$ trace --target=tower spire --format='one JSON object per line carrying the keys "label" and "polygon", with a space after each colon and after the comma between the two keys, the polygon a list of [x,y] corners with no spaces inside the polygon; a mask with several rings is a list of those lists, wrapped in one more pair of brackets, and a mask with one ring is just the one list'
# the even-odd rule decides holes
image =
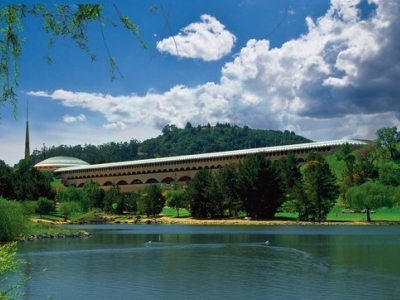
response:
{"label": "tower spire", "polygon": [[29,103],[27,99],[27,107],[26,124],[26,128],[25,145],[25,156],[24,156],[26,164],[27,163],[29,163],[30,159],[30,152],[29,129]]}

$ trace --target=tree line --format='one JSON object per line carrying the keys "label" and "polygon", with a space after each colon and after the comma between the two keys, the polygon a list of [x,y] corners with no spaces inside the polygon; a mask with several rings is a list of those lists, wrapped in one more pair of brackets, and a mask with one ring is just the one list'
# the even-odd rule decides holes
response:
{"label": "tree line", "polygon": [[185,155],[252,148],[265,147],[310,142],[310,140],[297,135],[293,132],[255,129],[251,129],[247,126],[241,127],[227,123],[222,124],[218,123],[214,126],[208,125],[193,127],[189,121],[184,128],[179,128],[174,125],[166,125],[162,130],[162,134],[157,137],[140,142],[132,138],[129,142],[111,142],[96,146],[90,144],[70,146],[64,145],[46,147],[45,145],[40,149],[33,150],[31,156],[31,166],[47,158],[57,156],[69,156],[78,158],[92,164],[113,162],[170,156]]}

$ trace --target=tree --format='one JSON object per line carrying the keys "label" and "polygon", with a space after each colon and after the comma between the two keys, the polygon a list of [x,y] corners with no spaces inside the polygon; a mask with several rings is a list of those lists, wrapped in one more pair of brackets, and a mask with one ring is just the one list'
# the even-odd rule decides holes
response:
{"label": "tree", "polygon": [[66,202],[75,202],[79,204],[80,210],[81,212],[85,212],[89,211],[90,201],[87,195],[84,190],[79,189],[73,186],[71,186],[64,189],[60,190],[58,194],[58,198],[61,203]]}
{"label": "tree", "polygon": [[148,217],[151,215],[155,218],[162,210],[165,204],[165,198],[162,193],[162,191],[159,185],[154,184],[150,184],[145,187],[144,190],[141,200],[144,211]]}
{"label": "tree", "polygon": [[279,176],[277,171],[268,158],[262,153],[258,153],[253,155],[247,156],[239,166],[239,188],[244,209],[248,216],[259,218],[272,218],[275,214],[278,207],[282,204],[283,196],[282,190],[279,181]]}
{"label": "tree", "polygon": [[167,205],[168,206],[175,209],[177,213],[177,217],[179,218],[179,210],[187,206],[187,194],[185,189],[179,189],[177,190],[173,190],[169,191],[166,197],[166,201]]}
{"label": "tree", "polygon": [[228,164],[228,165],[218,170],[214,175],[214,179],[218,187],[220,196],[223,200],[224,204],[224,208],[228,209],[229,216],[235,216],[243,209],[242,202],[239,197],[239,176],[237,168],[238,166],[234,164]]}
{"label": "tree", "polygon": [[400,186],[400,175],[399,177],[400,171],[400,165],[393,162],[389,163],[387,163],[379,167],[379,179],[381,183],[388,186],[392,186],[397,187],[395,186]]}
{"label": "tree", "polygon": [[189,183],[188,182],[187,194],[189,206],[189,210],[192,216],[196,218],[207,218],[211,216],[211,211],[212,209],[209,194],[212,179],[212,175],[210,170],[206,169],[201,169],[203,170],[198,171]]}
{"label": "tree", "polygon": [[370,211],[385,206],[389,207],[393,204],[390,198],[388,191],[388,187],[376,181],[369,181],[361,185],[353,187],[348,190],[346,194],[346,198],[351,206],[358,209],[366,209],[367,217],[367,221],[371,222]]}
{"label": "tree", "polygon": [[19,167],[12,175],[12,185],[15,197],[18,200],[36,200],[40,197],[44,197],[50,199],[54,199],[56,193],[51,185],[52,178],[52,174],[47,173],[39,171],[32,167],[21,165]]}
{"label": "tree", "polygon": [[85,183],[83,187],[83,191],[85,194],[89,203],[90,208],[103,208],[104,190],[99,187],[99,184],[90,179],[89,181],[85,182]]}
{"label": "tree", "polygon": [[400,141],[400,132],[398,131],[396,126],[392,126],[394,127],[385,127],[380,129],[376,131],[378,145],[382,147],[386,147],[389,152],[392,159],[396,159],[397,158],[399,154],[397,150],[396,146]]}
{"label": "tree", "polygon": [[[89,24],[94,23],[103,34],[103,28],[106,23],[111,23],[114,27],[120,24],[126,30],[134,35],[144,47],[148,47],[143,42],[139,34],[139,29],[128,17],[121,15],[116,5],[114,5],[118,21],[114,22],[108,17],[103,14],[103,4],[60,4],[52,5],[34,4],[30,5],[22,4],[2,4],[0,7],[0,21],[2,25],[2,29],[0,32],[0,83],[1,89],[0,104],[10,101],[14,109],[14,116],[17,112],[17,96],[14,89],[18,86],[19,62],[22,51],[22,42],[24,38],[22,34],[24,28],[23,19],[30,17],[42,19],[44,31],[50,35],[49,40],[49,48],[53,47],[56,37],[70,38],[75,42],[77,46],[88,54],[91,60],[95,60],[96,56],[90,49],[88,42],[87,28]],[[116,71],[121,75],[115,59],[108,51],[107,45],[105,44],[109,61],[111,79],[116,79]],[[48,63],[52,63],[49,53],[46,58]],[[154,5],[149,9],[155,10]]]}
{"label": "tree", "polygon": [[[25,217],[23,213],[22,207],[20,203],[8,201],[0,196],[0,242],[4,242],[11,241],[17,238],[26,233],[27,230]],[[1,262],[0,265],[1,268]]]}
{"label": "tree", "polygon": [[128,192],[123,194],[123,199],[125,210],[126,211],[130,213],[136,213],[138,209],[138,204],[140,196],[140,193],[138,192]]}
{"label": "tree", "polygon": [[283,157],[277,162],[277,166],[280,178],[281,186],[282,190],[285,192],[287,197],[290,198],[293,191],[293,189],[301,178],[301,174],[297,162],[295,155],[291,151],[287,156]]}
{"label": "tree", "polygon": [[304,221],[309,221],[311,217],[315,215],[315,205],[307,195],[304,189],[305,184],[304,183],[304,178],[301,178],[294,187],[292,193],[293,198],[295,199],[294,201],[294,205],[298,214],[299,214],[299,220]]}
{"label": "tree", "polygon": [[118,185],[113,185],[109,190],[105,192],[104,199],[103,204],[104,202],[103,210],[107,212],[111,212],[119,214],[122,214],[125,208],[124,203],[124,195],[122,194]]}
{"label": "tree", "polygon": [[15,197],[14,191],[12,185],[12,180],[13,182],[12,175],[12,169],[2,160],[0,160],[0,196],[1,196],[7,199],[14,199]]}
{"label": "tree", "polygon": [[40,217],[42,217],[42,215],[48,215],[56,211],[56,207],[55,202],[44,197],[40,197],[37,202],[37,207],[36,212],[39,213]]}
{"label": "tree", "polygon": [[303,185],[305,197],[311,203],[311,209],[307,212],[309,216],[303,216],[307,219],[310,217],[319,221],[323,220],[333,207],[336,202],[338,194],[338,187],[336,183],[336,178],[322,154],[315,152],[311,152],[307,158],[307,163],[305,167]]}
{"label": "tree", "polygon": [[60,203],[59,208],[59,212],[66,222],[71,216],[72,214],[80,211],[80,206],[77,202],[73,201],[69,202],[64,202]]}
{"label": "tree", "polygon": [[9,274],[20,275],[20,266],[26,262],[17,258],[17,242],[9,242],[11,243],[0,244],[0,280],[1,284],[0,295],[0,299],[16,299],[16,296],[21,296],[21,293],[16,292],[16,289],[26,282],[29,278],[22,276],[16,280],[13,276],[13,283],[10,285],[7,284],[9,280]]}

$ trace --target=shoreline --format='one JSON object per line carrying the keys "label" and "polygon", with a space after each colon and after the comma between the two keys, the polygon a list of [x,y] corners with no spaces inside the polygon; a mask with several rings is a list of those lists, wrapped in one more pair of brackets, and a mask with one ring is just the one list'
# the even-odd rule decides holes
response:
{"label": "shoreline", "polygon": [[373,221],[369,222],[363,221],[344,221],[340,222],[336,221],[314,222],[283,220],[248,220],[236,218],[228,219],[194,219],[190,217],[180,218],[176,218],[165,216],[163,216],[156,220],[161,222],[161,224],[169,224],[192,225],[240,225],[269,226],[292,226],[296,225],[300,226],[315,225],[319,226],[334,225],[400,225],[400,222],[392,221]]}
{"label": "shoreline", "polygon": [[190,217],[182,217],[180,218],[168,216],[160,216],[157,218],[150,218],[144,217],[137,221],[133,219],[126,219],[111,215],[106,215],[101,222],[90,222],[52,221],[44,219],[31,219],[31,221],[38,223],[42,222],[54,225],[58,225],[101,224],[121,224],[142,225],[146,224],[177,225],[227,225],[250,226],[322,226],[333,225],[337,226],[346,225],[352,226],[381,225],[400,225],[400,221],[376,221],[372,220],[371,222],[363,221],[330,221],[318,222],[291,220],[249,220],[241,218],[211,219],[197,219]]}

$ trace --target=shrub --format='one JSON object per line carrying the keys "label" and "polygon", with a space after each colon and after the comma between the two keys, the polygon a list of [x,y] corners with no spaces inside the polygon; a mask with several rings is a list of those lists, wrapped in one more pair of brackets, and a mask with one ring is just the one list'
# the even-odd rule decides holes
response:
{"label": "shrub", "polygon": [[11,241],[26,233],[27,229],[26,224],[26,220],[20,203],[6,200],[0,197],[0,241]]}
{"label": "shrub", "polygon": [[40,213],[40,217],[45,214],[50,214],[54,212],[55,212],[56,208],[55,203],[53,200],[49,200],[46,198],[42,197],[41,196],[37,202],[37,207],[36,211],[39,215]]}

